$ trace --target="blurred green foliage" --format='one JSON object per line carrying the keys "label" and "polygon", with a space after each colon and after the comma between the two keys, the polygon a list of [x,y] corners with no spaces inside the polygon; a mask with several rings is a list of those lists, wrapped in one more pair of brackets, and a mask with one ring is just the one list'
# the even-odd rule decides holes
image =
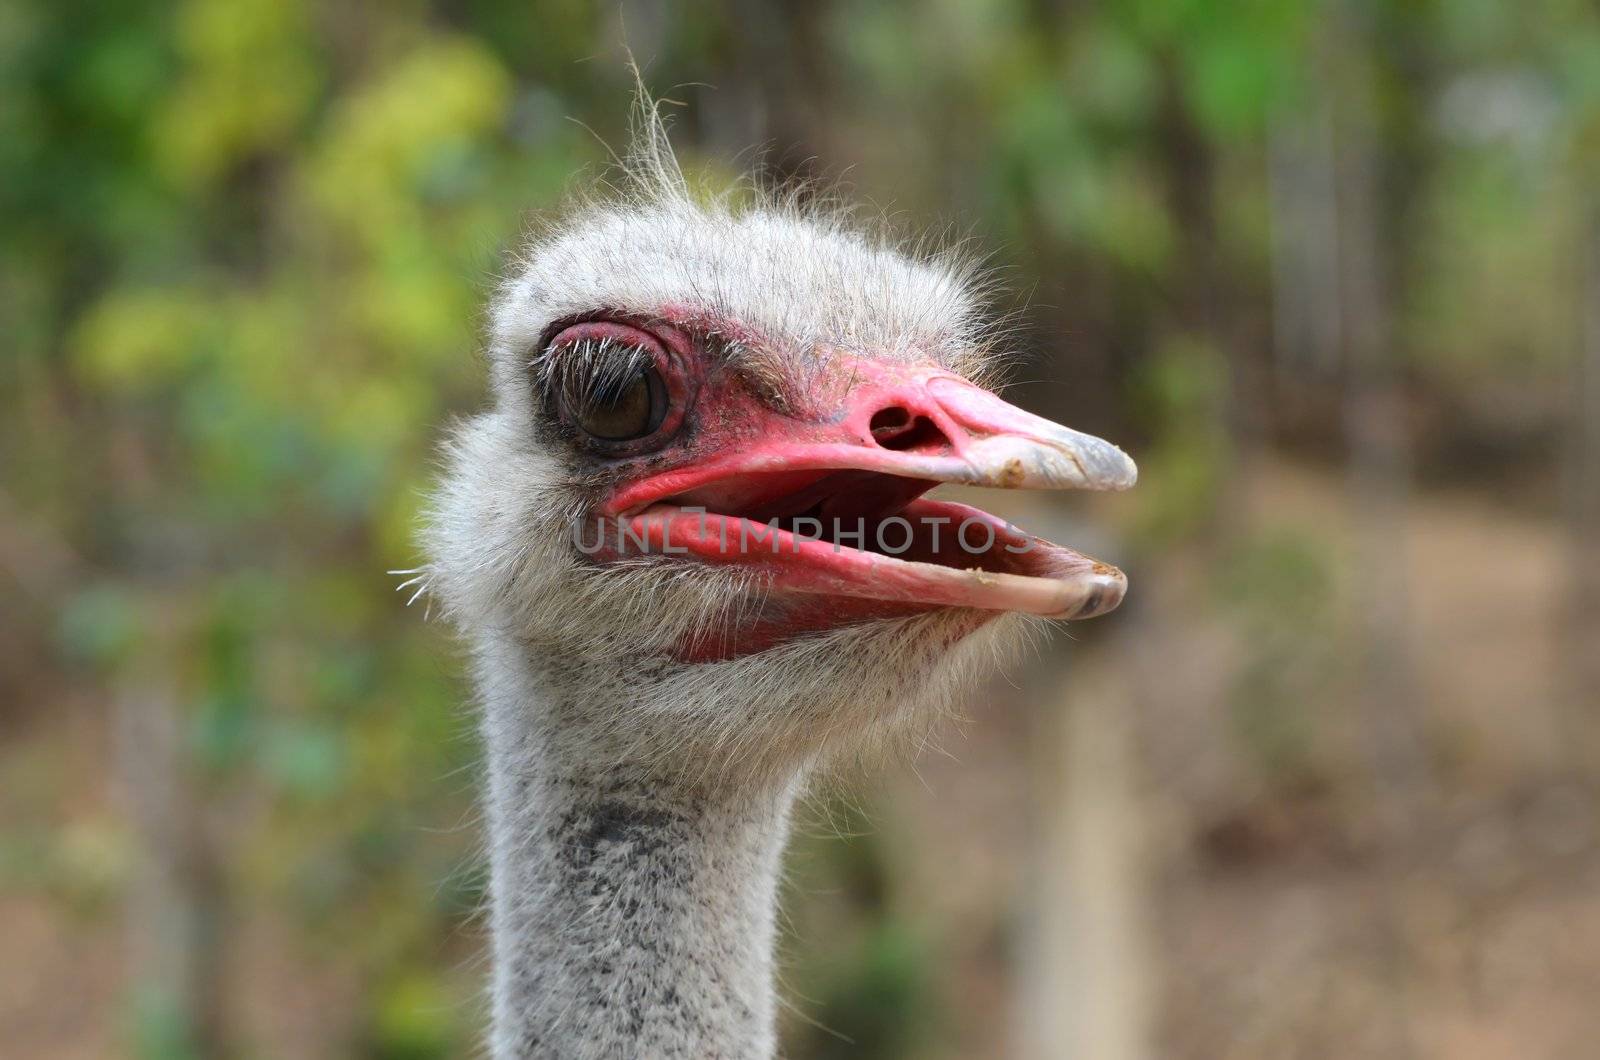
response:
{"label": "blurred green foliage", "polygon": [[[1572,222],[1600,167],[1600,17],[1577,3],[1114,0],[1092,5],[936,2],[625,6],[578,0],[325,5],[298,0],[53,1],[0,6],[0,475],[7,517],[22,510],[65,549],[37,572],[50,580],[41,620],[16,622],[18,657],[38,652],[108,701],[153,679],[177,698],[184,761],[233,904],[294,928],[293,953],[343,968],[360,984],[349,1052],[398,1059],[466,1054],[478,1025],[469,923],[482,888],[469,822],[475,749],[447,641],[396,598],[387,570],[405,568],[440,422],[479,399],[479,309],[525,212],[549,207],[622,136],[632,77],[615,45],[625,29],[657,91],[683,101],[680,141],[690,162],[716,162],[771,136],[781,179],[796,141],[896,209],[958,218],[1006,268],[1016,294],[1039,305],[1020,343],[1051,351],[1023,385],[1091,430],[1116,423],[1142,437],[1146,480],[1130,530],[1139,548],[1173,548],[1213,520],[1241,441],[1229,417],[1269,366],[1273,226],[1266,158],[1320,90],[1370,92],[1380,128],[1428,178],[1402,251],[1416,278],[1400,311],[1406,364],[1437,396],[1558,385],[1563,356],[1576,340]],[[1325,549],[1287,532],[1239,544],[1219,582],[1222,609],[1258,650],[1239,674],[1240,729],[1270,774],[1303,768],[1308,699],[1327,673],[1333,602]],[[837,914],[850,944],[800,956],[820,1020],[858,1043],[806,1032],[794,1055],[923,1055],[931,1005],[920,941],[861,886]],[[128,860],[115,840],[95,832],[8,835],[0,851],[3,881],[34,886],[57,871],[107,891]],[[192,1039],[155,994],[131,1003],[131,1039],[147,1057],[192,1056]],[[837,853],[871,863],[870,838]]]}

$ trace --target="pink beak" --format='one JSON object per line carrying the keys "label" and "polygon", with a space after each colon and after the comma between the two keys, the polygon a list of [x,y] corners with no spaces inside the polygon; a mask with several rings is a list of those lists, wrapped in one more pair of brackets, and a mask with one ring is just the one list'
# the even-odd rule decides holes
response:
{"label": "pink beak", "polygon": [[[1121,600],[1127,581],[1119,570],[1022,532],[976,509],[919,497],[944,482],[1010,489],[1123,490],[1133,485],[1138,472],[1131,458],[1111,444],[1024,411],[948,371],[927,365],[899,365],[835,355],[827,375],[835,395],[802,412],[783,414],[759,405],[723,417],[728,434],[711,457],[625,485],[605,505],[601,515],[629,523],[665,553],[758,569],[776,588],[918,605],[1016,610],[1056,617],[1087,617],[1110,610]],[[841,520],[877,528],[896,518],[914,525],[905,550],[846,546],[837,532]],[[924,523],[958,525],[964,520],[975,527],[963,540],[927,536]],[[750,547],[748,528],[776,529],[776,539]],[[970,547],[972,537],[991,541],[987,548]]]}

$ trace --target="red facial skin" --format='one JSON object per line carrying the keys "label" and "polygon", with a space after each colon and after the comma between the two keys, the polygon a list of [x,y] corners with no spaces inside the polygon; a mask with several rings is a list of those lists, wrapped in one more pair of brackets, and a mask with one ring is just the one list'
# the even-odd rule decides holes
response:
{"label": "red facial skin", "polygon": [[[1015,529],[978,509],[919,497],[942,481],[1002,487],[1121,488],[1132,483],[1132,463],[1111,447],[1022,411],[937,365],[885,362],[832,350],[818,351],[816,372],[804,382],[803,406],[777,409],[761,399],[735,368],[709,361],[689,328],[656,322],[647,331],[668,354],[669,391],[688,407],[670,410],[662,430],[623,452],[614,487],[593,514],[584,550],[597,562],[645,554],[676,562],[742,567],[770,591],[761,617],[729,640],[684,644],[680,656],[700,661],[750,653],[806,633],[944,609],[965,609],[972,621],[951,623],[952,636],[963,636],[1007,610],[1074,619],[1102,614],[1119,604],[1127,583],[1119,570]],[[605,324],[605,335],[624,341],[632,325]],[[839,540],[817,539],[818,530],[844,529]],[[791,522],[797,515],[817,519],[818,527]],[[769,518],[790,524],[790,529],[768,527]]]}

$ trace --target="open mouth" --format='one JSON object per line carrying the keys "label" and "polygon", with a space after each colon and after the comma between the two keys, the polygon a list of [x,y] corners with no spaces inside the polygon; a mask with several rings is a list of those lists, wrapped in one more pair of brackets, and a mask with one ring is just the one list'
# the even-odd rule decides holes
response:
{"label": "open mouth", "polygon": [[753,471],[710,482],[617,515],[602,543],[618,555],[654,555],[751,570],[773,589],[887,603],[911,611],[946,606],[1022,612],[1055,618],[1088,618],[1115,609],[1125,593],[1126,577],[1116,568],[1026,532],[977,507],[922,496],[940,481],[861,469],[816,469],[793,471]]}
{"label": "open mouth", "polygon": [[1131,458],[1109,443],[1028,413],[965,380],[927,366],[893,367],[855,361],[845,395],[836,404],[802,417],[751,409],[733,418],[710,455],[623,484],[596,512],[600,535],[579,547],[599,560],[642,556],[741,568],[798,603],[819,627],[862,616],[905,615],[945,607],[1018,612],[1063,619],[1092,617],[1117,607],[1127,587],[1123,572],[1069,548],[1044,540],[980,509],[923,495],[942,482],[1009,489],[1121,490],[1132,486],[1138,473]]}

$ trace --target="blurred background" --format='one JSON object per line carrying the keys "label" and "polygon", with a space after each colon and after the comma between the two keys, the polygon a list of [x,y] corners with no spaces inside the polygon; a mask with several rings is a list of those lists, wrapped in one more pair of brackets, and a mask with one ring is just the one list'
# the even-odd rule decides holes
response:
{"label": "blurred background", "polygon": [[1118,614],[1067,630],[984,697],[938,751],[811,800],[789,861],[783,954],[786,1055],[814,1057],[1584,1057],[1600,1034],[1600,12],[1576,0],[1262,0],[637,2],[197,0],[163,3],[10,0],[0,7],[0,973],[0,1053],[25,1058],[448,1057],[472,1055],[482,1021],[475,748],[456,646],[385,574],[418,562],[412,534],[442,423],[481,402],[480,303],[526,218],[593,179],[624,139],[631,87],[624,41],[669,109],[685,165],[724,180],[759,159],[774,183],[842,179],[867,216],[967,239],[1001,269],[1025,361],[1010,398],[1126,446],[1142,464],[1140,488],[1117,498],[986,498],[1022,525],[1082,545],[1129,570],[1133,592]]}

